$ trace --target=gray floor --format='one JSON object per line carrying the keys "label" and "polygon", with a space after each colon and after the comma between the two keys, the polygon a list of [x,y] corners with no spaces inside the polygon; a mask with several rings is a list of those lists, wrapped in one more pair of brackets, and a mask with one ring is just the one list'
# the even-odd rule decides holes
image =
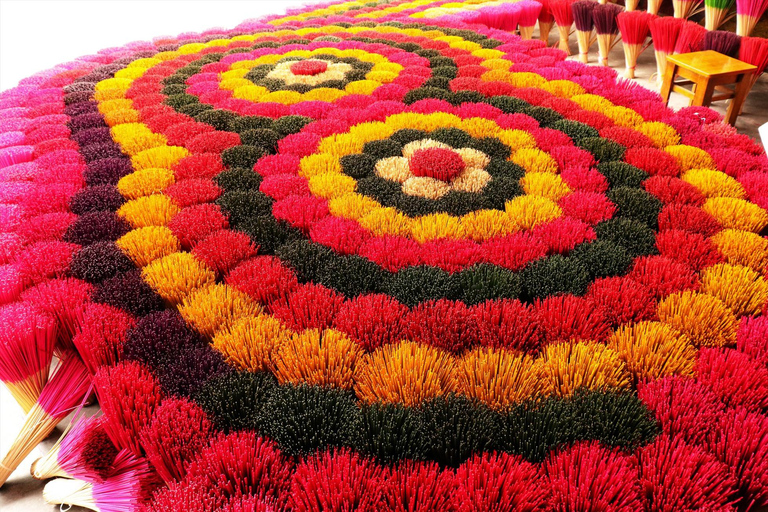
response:
{"label": "gray floor", "polygon": [[[36,481],[29,475],[29,469],[32,462],[43,454],[55,441],[62,432],[59,428],[54,434],[28,457],[0,490],[0,511],[5,512],[22,512],[53,511],[59,508],[44,504],[42,497],[43,482]],[[737,130],[758,139],[758,127],[762,124],[768,122],[768,73],[759,79],[746,101],[743,111],[736,124]],[[4,387],[0,391],[0,454],[5,454],[11,441],[15,436],[24,420],[21,411]],[[653,52],[650,47],[639,58],[635,81],[647,88],[656,90],[656,83],[651,76],[657,71]],[[621,44],[617,44],[609,56],[609,65],[623,73],[624,59]],[[680,95],[673,94],[669,105],[676,109],[687,106],[687,99]],[[719,102],[712,107],[723,114],[727,106],[727,102]],[[590,54],[591,64],[595,64],[597,59],[595,44]],[[574,39],[572,45],[575,51],[576,44]],[[84,509],[72,508],[73,512]],[[553,33],[551,43],[555,42]]]}

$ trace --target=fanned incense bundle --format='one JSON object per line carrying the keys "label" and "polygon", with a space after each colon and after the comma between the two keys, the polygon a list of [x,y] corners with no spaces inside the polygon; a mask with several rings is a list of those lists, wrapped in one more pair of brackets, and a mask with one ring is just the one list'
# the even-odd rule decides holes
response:
{"label": "fanned incense bundle", "polygon": [[51,433],[58,423],[78,405],[83,401],[90,389],[90,375],[77,354],[71,352],[66,354],[44,388],[40,396],[25,418],[21,431],[11,445],[9,450],[0,463],[0,487],[4,484],[13,471],[35,447]]}
{"label": "fanned incense bundle", "polygon": [[116,457],[112,473],[107,479],[94,481],[58,478],[51,481],[44,487],[43,496],[46,502],[53,505],[66,505],[83,507],[98,512],[117,512],[138,510],[145,501],[149,499],[159,482],[157,476],[146,459],[136,457],[128,450],[123,450]]}
{"label": "fanned incense bundle", "polygon": [[702,0],[673,0],[674,17],[678,18],[682,18],[686,19],[693,15],[697,10]]}
{"label": "fanned incense bundle", "polygon": [[583,63],[587,63],[589,49],[594,41],[594,23],[592,15],[594,9],[598,4],[592,0],[577,0],[572,5],[574,21],[576,28],[577,38],[579,50],[579,61]]}
{"label": "fanned incense bundle", "polygon": [[637,8],[639,4],[639,0],[625,0],[625,11],[629,12],[637,10]]}
{"label": "fanned incense bundle", "polygon": [[755,26],[768,8],[768,0],[736,0],[737,24],[736,33],[741,37],[750,36]]}
{"label": "fanned incense bundle", "polygon": [[663,80],[664,73],[667,65],[667,56],[673,53],[680,32],[687,21],[680,18],[666,17],[658,17],[650,20],[649,24],[657,65],[657,82],[660,84]]}
{"label": "fanned incense bundle", "polygon": [[542,9],[542,4],[534,0],[524,0],[514,5],[517,5],[519,9],[519,17],[518,21],[519,25],[520,35],[522,39],[527,40],[532,39],[534,30],[539,14]]}
{"label": "fanned incense bundle", "polygon": [[548,42],[551,29],[555,20],[551,8],[551,4],[552,0],[540,0],[542,7],[538,15],[539,31],[539,38],[546,43]]}
{"label": "fanned incense bundle", "polygon": [[647,41],[650,29],[649,22],[652,18],[652,15],[644,11],[631,11],[619,13],[617,17],[617,23],[621,33],[623,49],[624,49],[626,70],[624,76],[631,79],[635,77],[635,70],[638,57],[647,47]]}
{"label": "fanned incense bundle", "polygon": [[692,21],[687,21],[680,32],[675,46],[674,53],[679,54],[689,53],[693,52],[700,51],[702,47],[703,39],[707,31],[704,27]]}
{"label": "fanned incense bundle", "polygon": [[93,289],[91,284],[79,279],[69,278],[51,279],[26,290],[22,295],[22,299],[29,302],[55,319],[57,324],[58,331],[57,350],[56,355],[61,350],[75,349],[72,339],[80,330],[80,319],[82,311],[88,301]]}
{"label": "fanned incense bundle", "polygon": [[101,417],[94,416],[74,418],[60,438],[47,454],[33,463],[31,470],[32,476],[41,480],[57,477],[76,478],[92,481],[102,481],[111,473],[113,464],[118,452],[104,430]]}
{"label": "fanned incense bundle", "polygon": [[661,5],[663,2],[663,0],[648,0],[647,5],[647,12],[654,15],[658,15]]}
{"label": "fanned incense bundle", "polygon": [[569,38],[574,21],[574,17],[572,7],[574,0],[551,0],[550,7],[556,23],[559,35],[559,42],[558,47],[569,55],[571,55],[569,44]]}
{"label": "fanned incense bundle", "polygon": [[716,31],[710,31],[705,34],[702,43],[702,50],[712,50],[731,57],[737,58],[739,54],[739,49],[741,41],[741,37],[734,33],[726,31]]}
{"label": "fanned incense bundle", "polygon": [[716,30],[725,22],[728,17],[728,13],[733,6],[735,0],[704,0],[705,6],[705,28],[710,31]]}
{"label": "fanned incense bundle", "polygon": [[598,4],[593,10],[593,20],[597,38],[599,53],[599,65],[608,66],[608,56],[610,51],[617,41],[617,37],[619,30],[617,22],[617,15],[623,11],[621,7],[615,4]]}
{"label": "fanned incense bundle", "polygon": [[48,380],[50,367],[57,338],[57,330],[53,319],[49,316],[26,303],[21,302],[8,305],[0,308],[0,378],[5,384],[11,394],[27,414],[33,406]]}

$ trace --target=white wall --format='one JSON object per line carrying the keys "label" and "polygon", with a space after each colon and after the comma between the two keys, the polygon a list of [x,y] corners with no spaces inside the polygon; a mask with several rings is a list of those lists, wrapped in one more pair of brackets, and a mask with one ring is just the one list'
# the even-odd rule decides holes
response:
{"label": "white wall", "polygon": [[0,91],[13,87],[22,79],[35,73],[108,47],[121,46],[131,41],[148,40],[161,35],[176,35],[183,32],[200,31],[215,27],[232,28],[247,19],[273,14],[283,14],[286,9],[319,2],[313,0],[0,0]]}

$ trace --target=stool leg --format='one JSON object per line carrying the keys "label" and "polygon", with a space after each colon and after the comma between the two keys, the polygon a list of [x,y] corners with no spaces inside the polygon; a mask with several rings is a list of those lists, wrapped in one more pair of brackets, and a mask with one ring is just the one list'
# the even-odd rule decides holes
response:
{"label": "stool leg", "polygon": [[666,105],[668,104],[670,95],[672,88],[677,68],[676,64],[671,62],[667,62],[667,63],[660,93],[661,96]]}
{"label": "stool leg", "polygon": [[724,121],[734,127],[737,118],[741,111],[742,106],[750,88],[750,80],[747,79],[747,75],[739,75],[739,76],[735,90],[735,94],[728,107]]}
{"label": "stool leg", "polygon": [[696,82],[694,97],[691,102],[691,106],[708,106],[711,104],[711,100],[714,90],[714,84],[706,77],[703,82]]}

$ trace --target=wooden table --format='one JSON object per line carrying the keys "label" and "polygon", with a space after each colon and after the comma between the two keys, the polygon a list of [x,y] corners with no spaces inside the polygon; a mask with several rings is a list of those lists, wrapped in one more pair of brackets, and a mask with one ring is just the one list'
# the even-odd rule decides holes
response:
{"label": "wooden table", "polygon": [[[757,67],[711,50],[692,53],[669,55],[660,95],[667,104],[672,90],[690,98],[690,106],[710,106],[711,102],[727,99],[732,99],[726,113],[725,122],[734,126],[750,87],[750,78]],[[693,83],[692,90],[681,87]],[[677,76],[685,80],[676,82]],[[719,94],[715,95],[716,90]]]}

